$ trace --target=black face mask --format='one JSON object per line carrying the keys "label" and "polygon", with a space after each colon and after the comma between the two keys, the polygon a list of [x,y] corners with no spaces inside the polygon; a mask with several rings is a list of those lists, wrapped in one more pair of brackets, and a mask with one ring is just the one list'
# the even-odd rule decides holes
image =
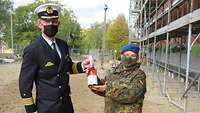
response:
{"label": "black face mask", "polygon": [[45,28],[44,29],[43,33],[49,37],[54,37],[58,31],[58,25],[47,25],[43,27]]}

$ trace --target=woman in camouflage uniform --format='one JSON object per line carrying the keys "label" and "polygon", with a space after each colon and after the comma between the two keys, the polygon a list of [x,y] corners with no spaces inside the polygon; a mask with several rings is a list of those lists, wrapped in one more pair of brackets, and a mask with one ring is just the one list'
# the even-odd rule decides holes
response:
{"label": "woman in camouflage uniform", "polygon": [[101,96],[105,96],[105,106],[104,113],[142,113],[142,109],[144,97],[146,90],[146,76],[144,72],[140,69],[139,70],[140,65],[141,64],[137,63],[138,59],[139,46],[135,44],[127,44],[121,48],[121,62],[113,71],[109,71],[104,80],[99,80],[99,85],[90,87],[93,92]]}

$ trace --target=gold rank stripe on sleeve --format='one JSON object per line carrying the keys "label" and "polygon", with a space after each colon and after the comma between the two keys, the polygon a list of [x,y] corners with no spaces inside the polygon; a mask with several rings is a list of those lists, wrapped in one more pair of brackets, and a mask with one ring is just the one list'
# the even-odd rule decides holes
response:
{"label": "gold rank stripe on sleeve", "polygon": [[73,73],[75,74],[79,73],[77,69],[77,63],[73,63],[72,68]]}
{"label": "gold rank stripe on sleeve", "polygon": [[23,98],[23,102],[25,106],[28,106],[33,105],[33,98],[31,97],[29,98]]}

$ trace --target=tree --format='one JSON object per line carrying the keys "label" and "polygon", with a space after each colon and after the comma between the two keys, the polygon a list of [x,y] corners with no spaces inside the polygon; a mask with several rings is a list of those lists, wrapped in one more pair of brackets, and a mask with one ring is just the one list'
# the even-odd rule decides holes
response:
{"label": "tree", "polygon": [[94,49],[98,49],[100,46],[100,39],[102,38],[103,28],[103,24],[101,23],[95,23],[91,25],[91,28],[85,29],[82,31],[84,39],[83,42],[84,45],[82,46],[87,49],[93,48]]}
{"label": "tree", "polygon": [[9,0],[0,0],[0,13],[1,11],[0,16],[0,24],[2,27],[2,24],[7,23],[9,23],[10,17],[10,13],[13,9],[13,3]]}
{"label": "tree", "polygon": [[79,48],[81,45],[81,43],[80,43],[82,39],[81,34],[81,29],[80,25],[77,21],[76,17],[74,16],[73,11],[68,9],[69,10],[65,9],[64,9],[60,18],[61,23],[59,27],[59,31],[61,32],[58,33],[58,37],[60,37],[67,42],[68,42],[69,45],[73,47]]}
{"label": "tree", "polygon": [[35,2],[30,4],[16,8],[13,20],[14,26],[13,24],[14,30],[14,43],[16,44],[23,45],[27,45],[33,41],[39,36],[40,36],[40,32],[38,28],[36,27],[36,23],[37,17],[34,13],[35,8],[41,3],[37,2],[39,3]]}
{"label": "tree", "polygon": [[[34,13],[35,8],[41,4],[51,1],[52,0],[35,0],[35,2],[22,6],[19,7],[14,10],[13,19],[13,28],[14,44],[25,46],[32,42],[38,37],[41,35],[41,32],[39,28],[37,28],[36,23],[36,22],[38,18]],[[73,14],[73,11],[69,10],[71,9],[66,9],[65,6],[55,1],[55,3],[60,4],[63,10],[61,14],[59,20],[60,18],[61,23],[59,27],[59,32],[57,35],[58,38],[61,38],[65,40],[66,41],[68,41],[69,35],[70,37],[69,44],[74,47],[78,47],[79,45],[79,43],[78,43],[81,37],[80,33],[81,29],[79,24],[76,20],[76,18]],[[9,43],[10,41],[10,33],[7,33],[7,35],[5,38],[6,42]]]}
{"label": "tree", "polygon": [[117,15],[119,16],[114,20],[113,21],[109,26],[107,30],[106,37],[106,48],[112,50],[116,51],[117,56],[119,55],[119,51],[122,46],[127,43],[128,43],[128,25],[124,15],[123,14],[119,14],[121,15]]}
{"label": "tree", "polygon": [[0,16],[0,32],[4,34],[3,40],[5,41],[6,38],[4,37],[10,37],[10,22],[11,12],[13,9],[13,3],[9,0],[0,0],[0,13],[1,11]]}

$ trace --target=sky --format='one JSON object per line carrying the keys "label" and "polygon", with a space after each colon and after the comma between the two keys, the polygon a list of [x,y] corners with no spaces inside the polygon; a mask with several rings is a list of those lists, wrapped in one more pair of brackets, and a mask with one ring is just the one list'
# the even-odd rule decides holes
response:
{"label": "sky", "polygon": [[[104,18],[104,4],[107,4],[108,6],[107,16],[107,20],[112,20],[116,18],[119,14],[124,14],[127,20],[128,20],[129,8],[129,0],[58,0],[60,3],[65,4],[67,8],[69,8],[74,11],[74,15],[75,15],[82,28],[89,28],[91,24],[95,23],[96,22],[103,22]],[[35,0],[13,0],[14,2],[14,6],[15,8],[19,6],[25,5],[34,1]]]}

